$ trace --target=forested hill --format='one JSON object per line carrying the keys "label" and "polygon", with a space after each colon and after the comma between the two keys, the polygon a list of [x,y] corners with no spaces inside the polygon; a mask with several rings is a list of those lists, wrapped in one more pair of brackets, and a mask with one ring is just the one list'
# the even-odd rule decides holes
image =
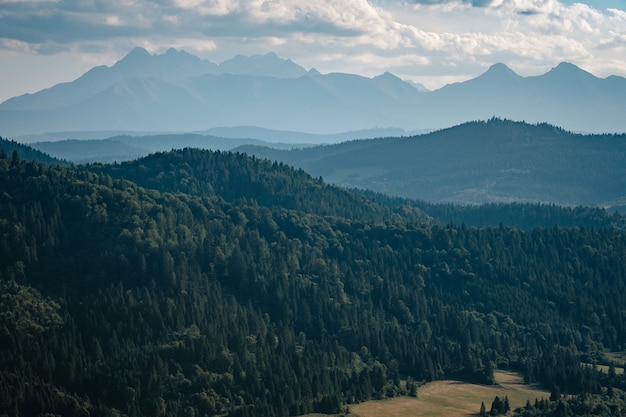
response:
{"label": "forested hill", "polygon": [[376,203],[372,200],[336,187],[329,186],[320,179],[315,179],[301,169],[295,170],[282,163],[273,163],[265,159],[251,158],[239,153],[217,152],[188,148],[169,152],[161,152],[136,160],[113,165],[94,164],[88,168],[93,171],[132,181],[141,186],[163,192],[177,192],[204,197],[219,197],[230,202],[241,200],[253,200],[262,206],[295,210],[322,216],[336,216],[357,219],[368,219],[372,221],[389,221],[393,219],[407,221],[428,221],[428,216],[417,208],[411,208],[407,204],[399,205],[393,210],[389,206]]}
{"label": "forested hill", "polygon": [[39,162],[49,164],[54,164],[67,165],[67,162],[54,158],[43,152],[36,150],[29,146],[10,140],[0,137],[0,152],[4,152],[7,156],[11,157],[15,151],[21,158]]}
{"label": "forested hill", "polygon": [[463,224],[475,227],[496,226],[500,225],[528,230],[536,228],[550,228],[556,225],[563,227],[573,227],[602,228],[607,227],[626,228],[626,218],[617,212],[611,212],[607,209],[587,206],[565,207],[552,204],[528,203],[495,203],[476,205],[460,205],[448,203],[430,203],[423,201],[394,197],[366,190],[353,189],[353,191],[381,204],[389,208],[398,210],[402,208],[406,210],[407,206],[419,209],[436,221],[443,223]]}
{"label": "forested hill", "polygon": [[[529,381],[540,381],[568,393],[599,392],[605,379],[593,368],[578,366],[582,353],[588,361],[604,349],[621,350],[626,346],[626,236],[618,229],[553,228],[528,231],[505,227],[481,228],[423,223],[402,219],[400,211],[385,222],[334,212],[329,217],[295,204],[289,208],[252,196],[226,195],[233,186],[249,191],[262,182],[266,191],[280,190],[289,176],[299,201],[329,187],[303,173],[238,155],[187,150],[157,155],[127,166],[59,167],[0,155],[0,414],[11,416],[174,416],[187,415],[280,416],[339,411],[343,404],[415,392],[415,383],[449,376],[490,384],[494,367],[520,369]],[[194,188],[200,165],[219,173],[212,181],[212,191]],[[142,170],[153,178],[138,186]],[[619,389],[625,382],[616,376],[612,386]],[[236,181],[229,174],[250,172]],[[346,201],[362,199],[346,194]]]}
{"label": "forested hill", "polygon": [[427,134],[409,137],[356,141],[289,151],[249,146],[237,149],[248,154],[280,161],[302,169],[315,176],[321,176],[330,183],[380,192],[385,194],[437,203],[472,204],[521,202],[551,204],[566,206],[586,206],[624,208],[626,198],[626,135],[589,135],[575,134],[548,124],[534,125],[495,118],[487,121],[474,121]]}

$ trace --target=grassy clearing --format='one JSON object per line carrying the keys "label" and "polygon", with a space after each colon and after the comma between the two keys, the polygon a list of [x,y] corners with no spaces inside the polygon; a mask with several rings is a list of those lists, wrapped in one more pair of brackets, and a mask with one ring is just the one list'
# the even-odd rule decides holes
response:
{"label": "grassy clearing", "polygon": [[620,374],[624,372],[624,368],[623,367],[626,362],[626,352],[605,352],[603,356],[604,356],[607,361],[611,362],[615,365],[616,369],[616,373]]}
{"label": "grassy clearing", "polygon": [[[608,374],[609,367],[608,363],[613,363],[617,375],[621,375],[624,374],[624,365],[626,362],[626,353],[622,352],[605,352],[601,355],[603,356],[601,364],[595,364],[596,368]],[[583,365],[590,366],[595,366],[590,363],[583,363]]]}
{"label": "grassy clearing", "polygon": [[548,398],[550,393],[535,386],[524,385],[522,376],[517,373],[501,371],[495,371],[494,376],[499,385],[491,386],[480,385],[448,380],[432,382],[423,386],[418,389],[418,398],[402,397],[380,401],[369,401],[359,404],[350,406],[351,416],[366,417],[465,417],[475,415],[479,412],[481,402],[485,403],[488,412],[495,396],[508,397],[512,408],[524,406],[527,400],[534,402],[535,398]]}
{"label": "grassy clearing", "polygon": [[[596,364],[595,367],[606,374],[608,374],[609,370],[609,365]],[[621,366],[617,365],[616,367],[615,365],[615,372],[618,376],[624,373],[624,369]],[[591,366],[589,367],[594,366],[593,364],[585,363],[582,365]]]}

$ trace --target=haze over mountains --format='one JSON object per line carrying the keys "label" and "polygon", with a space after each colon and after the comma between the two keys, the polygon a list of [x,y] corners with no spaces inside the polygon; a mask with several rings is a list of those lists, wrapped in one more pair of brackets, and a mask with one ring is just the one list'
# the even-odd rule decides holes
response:
{"label": "haze over mountains", "polygon": [[152,55],[142,48],[136,48],[111,67],[102,66],[93,68],[75,81],[60,84],[39,92],[12,98],[0,104],[0,124],[3,135],[13,136],[44,132],[86,130],[178,131],[185,132],[199,131],[222,126],[256,126],[265,128],[325,134],[362,129],[393,127],[410,131],[447,127],[472,120],[500,117],[531,122],[547,122],[573,131],[592,132],[626,132],[626,121],[623,112],[626,101],[626,79],[618,76],[599,78],[571,64],[561,63],[546,74],[528,77],[519,76],[503,64],[496,64],[483,74],[469,81],[449,85],[434,91],[426,91],[389,73],[370,78],[349,74],[322,74],[314,69],[308,71],[290,60],[271,54],[247,57],[237,56],[218,65],[173,48],[160,55]]}

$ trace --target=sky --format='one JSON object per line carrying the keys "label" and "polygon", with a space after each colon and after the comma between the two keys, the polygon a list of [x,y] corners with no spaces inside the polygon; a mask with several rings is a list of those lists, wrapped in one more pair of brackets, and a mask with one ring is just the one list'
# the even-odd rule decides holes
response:
{"label": "sky", "polygon": [[316,0],[312,1],[292,0],[0,0],[0,102],[14,96],[33,92],[75,79],[95,65],[112,65],[138,45],[153,53],[161,53],[172,47],[218,63],[239,54],[250,55],[274,52],[283,58],[289,58],[307,69],[315,68],[321,72],[346,72],[371,77],[388,71],[404,79],[419,82],[431,89],[476,77],[496,63],[503,63],[522,76],[541,75],[562,62],[570,62],[600,77],[615,75],[626,76],[626,0]]}

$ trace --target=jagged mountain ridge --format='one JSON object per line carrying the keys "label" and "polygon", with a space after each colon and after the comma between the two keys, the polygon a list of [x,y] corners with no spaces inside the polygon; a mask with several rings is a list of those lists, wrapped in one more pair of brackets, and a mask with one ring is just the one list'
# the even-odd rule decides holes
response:
{"label": "jagged mountain ridge", "polygon": [[235,57],[218,65],[173,48],[160,55],[152,55],[140,48],[136,48],[111,67],[102,66],[94,68],[73,82],[59,84],[46,90],[9,99],[0,105],[0,123],[4,134],[15,135],[53,131],[83,130],[193,131],[222,126],[256,126],[272,129],[317,133],[326,133],[382,127],[393,127],[409,130],[447,127],[471,120],[486,119],[494,116],[537,123],[546,122],[574,131],[593,132],[626,132],[626,122],[621,111],[626,103],[626,78],[615,76],[599,78],[571,64],[562,63],[543,75],[522,77],[503,64],[496,64],[483,74],[465,82],[455,83],[433,91],[426,91],[387,72],[373,78],[337,73],[323,74],[313,69],[308,71],[290,60],[280,58],[275,54]]}
{"label": "jagged mountain ridge", "polygon": [[75,104],[126,80],[138,78],[151,78],[171,82],[205,74],[225,74],[272,75],[277,77],[298,76],[306,74],[306,70],[289,60],[282,60],[276,54],[258,55],[250,57],[237,56],[218,65],[207,60],[203,60],[186,52],[170,48],[165,53],[152,55],[145,48],[136,47],[123,58],[110,67],[102,65],[93,68],[74,81],[60,84],[33,94],[26,94],[7,100],[0,105],[7,110],[36,110],[56,108]]}

